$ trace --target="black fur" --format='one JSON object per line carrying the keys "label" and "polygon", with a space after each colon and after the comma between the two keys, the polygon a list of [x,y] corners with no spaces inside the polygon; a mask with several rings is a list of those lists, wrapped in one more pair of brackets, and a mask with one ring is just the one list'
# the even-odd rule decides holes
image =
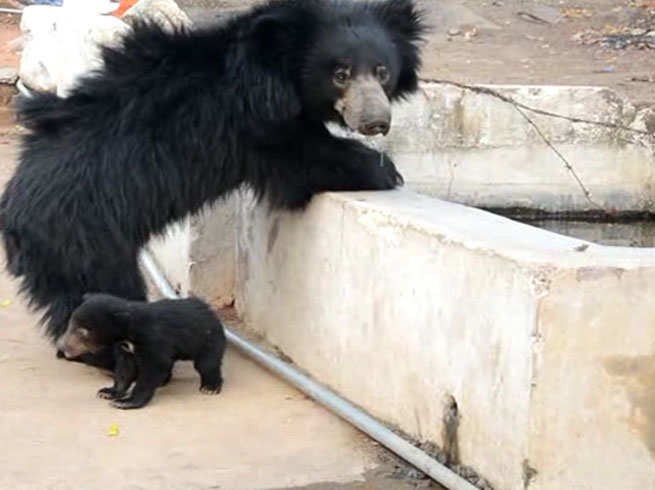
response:
{"label": "black fur", "polygon": [[[396,100],[416,90],[419,65],[418,42],[424,29],[412,0],[365,2],[306,0],[274,0],[220,26],[200,31],[167,33],[155,24],[137,23],[120,47],[103,49],[104,68],[84,78],[67,99],[43,93],[19,102],[18,119],[30,131],[23,138],[18,167],[0,200],[0,224],[10,273],[22,279],[22,288],[32,307],[43,309],[46,332],[55,340],[63,334],[72,311],[79,305],[85,292],[99,291],[134,300],[145,300],[145,285],[137,264],[138,253],[152,236],[162,232],[167,225],[197,212],[243,184],[278,208],[300,209],[317,193],[328,190],[378,190],[395,188],[403,181],[390,159],[354,141],[331,136],[323,124],[328,120],[344,123],[334,109],[334,96],[324,81],[332,76],[328,48],[347,35],[383,47],[392,71],[392,85],[385,88],[390,100]],[[114,369],[110,349],[79,361]]]}
{"label": "black fur", "polygon": [[[150,401],[156,389],[169,382],[174,362],[178,360],[191,360],[201,377],[201,392],[216,394],[220,392],[222,385],[221,365],[226,345],[224,329],[219,319],[206,303],[196,298],[173,300],[162,300],[150,303],[129,301],[106,294],[86,294],[82,304],[73,312],[69,327],[58,343],[64,353],[70,349],[92,353],[101,348],[112,348],[115,358],[114,387],[100,389],[98,396],[114,400],[114,406],[125,409],[142,407]],[[134,381],[134,388],[128,396],[127,392]]]}

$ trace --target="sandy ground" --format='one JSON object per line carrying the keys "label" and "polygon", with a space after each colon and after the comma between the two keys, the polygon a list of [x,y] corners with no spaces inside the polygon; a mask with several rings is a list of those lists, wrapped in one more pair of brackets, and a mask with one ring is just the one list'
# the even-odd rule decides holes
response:
{"label": "sandy ground", "polygon": [[[634,47],[614,49],[596,41],[604,34],[621,31],[634,32],[640,27],[655,31],[655,2],[615,0],[467,0],[459,2],[439,2],[425,0],[430,19],[437,27],[425,51],[426,63],[423,76],[429,78],[445,78],[469,83],[595,85],[609,86],[629,97],[637,104],[655,101],[655,49],[641,49]],[[437,4],[451,5],[444,17]],[[477,28],[477,34],[466,40],[466,34]],[[452,36],[447,34],[458,30],[459,34]]]}
{"label": "sandy ground", "polygon": [[[19,28],[20,16],[11,14],[6,14],[0,13],[0,67],[5,67],[12,66],[17,67],[20,59],[20,53],[13,50],[10,43],[19,37],[21,33]],[[0,1],[0,7],[3,6],[1,0]]]}

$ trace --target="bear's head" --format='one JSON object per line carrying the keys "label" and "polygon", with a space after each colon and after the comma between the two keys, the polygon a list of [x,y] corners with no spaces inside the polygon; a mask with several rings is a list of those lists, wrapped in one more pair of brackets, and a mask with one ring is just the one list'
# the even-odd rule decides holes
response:
{"label": "bear's head", "polygon": [[420,12],[412,0],[354,1],[316,0],[277,0],[279,8],[256,20],[257,36],[267,51],[267,63],[283,74],[293,84],[299,99],[298,106],[305,116],[326,122],[334,121],[364,135],[387,134],[391,121],[391,102],[417,90],[420,65],[419,46],[426,28]]}

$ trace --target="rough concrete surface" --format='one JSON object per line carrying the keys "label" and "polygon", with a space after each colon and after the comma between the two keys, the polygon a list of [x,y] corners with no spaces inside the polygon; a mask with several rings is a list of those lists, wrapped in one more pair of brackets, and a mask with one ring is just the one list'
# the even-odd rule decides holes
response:
{"label": "rough concrete surface", "polygon": [[[305,370],[369,412],[420,440],[455,448],[461,463],[472,467],[498,490],[561,490],[565,489],[632,490],[655,488],[655,426],[653,419],[655,319],[655,258],[652,248],[606,247],[555,234],[468,207],[401,190],[391,192],[327,193],[315,198],[304,213],[267,212],[247,201],[239,208],[236,307],[243,320]],[[453,398],[457,424],[451,423]]]}
{"label": "rough concrete surface", "polygon": [[[225,384],[221,395],[211,397],[198,393],[198,376],[189,363],[177,364],[171,385],[158,391],[151,405],[139,411],[118,411],[94,396],[97,389],[111,384],[108,376],[92,368],[55,359],[53,350],[35,327],[37,316],[26,312],[23,299],[17,296],[16,285],[3,270],[0,274],[0,375],[2,379],[0,402],[0,488],[16,490],[60,490],[77,489],[158,490],[303,488],[307,485],[321,483],[327,488],[380,489],[413,489],[420,481],[404,481],[388,477],[398,463],[387,463],[388,473],[380,463],[383,452],[360,433],[292,388],[230,349],[224,363]],[[3,186],[11,172],[15,147],[5,136],[0,142],[0,182]],[[118,436],[109,436],[111,424],[118,426]]]}

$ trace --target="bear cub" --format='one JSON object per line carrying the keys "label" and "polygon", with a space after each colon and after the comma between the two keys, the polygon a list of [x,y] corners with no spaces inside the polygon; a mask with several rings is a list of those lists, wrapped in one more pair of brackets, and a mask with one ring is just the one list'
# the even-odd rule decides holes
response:
{"label": "bear cub", "polygon": [[[113,400],[112,405],[123,410],[143,407],[151,400],[156,389],[169,381],[174,363],[178,360],[191,360],[201,377],[200,392],[218,395],[222,386],[221,366],[226,344],[224,328],[219,318],[206,303],[197,298],[178,299],[174,300],[166,299],[154,302],[130,301],[107,294],[85,294],[82,303],[73,313],[67,329],[58,342],[58,347],[67,358],[74,358],[86,353],[93,353],[106,348],[113,349],[116,362],[114,369],[114,386],[99,390],[98,396]],[[128,390],[133,382],[134,387],[129,395]]]}

